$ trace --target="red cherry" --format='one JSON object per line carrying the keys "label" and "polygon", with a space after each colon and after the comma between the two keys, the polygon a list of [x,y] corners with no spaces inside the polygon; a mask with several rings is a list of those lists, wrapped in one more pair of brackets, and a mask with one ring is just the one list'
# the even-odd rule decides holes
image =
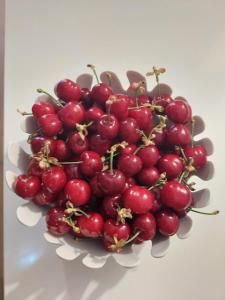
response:
{"label": "red cherry", "polygon": [[184,167],[183,161],[182,161],[178,155],[174,154],[167,154],[160,158],[158,165],[160,173],[165,172],[168,179],[175,178],[183,171]]}
{"label": "red cherry", "polygon": [[45,188],[46,189],[50,192],[52,193],[56,193],[60,191],[64,188],[65,185],[67,180],[66,175],[62,167],[58,167],[54,166],[43,171],[42,176],[42,182]]}
{"label": "red cherry", "polygon": [[151,208],[153,204],[154,197],[152,193],[148,190],[144,188],[137,185],[131,187],[125,191],[122,197],[123,204],[125,208],[130,209],[133,213],[140,214],[147,213]]}
{"label": "red cherry", "polygon": [[124,175],[120,170],[115,169],[111,171],[109,170],[100,172],[98,175],[98,183],[99,187],[103,192],[106,195],[113,195],[120,194],[123,192],[125,185],[125,183],[126,179]]}
{"label": "red cherry", "polygon": [[104,198],[102,202],[103,210],[104,212],[107,216],[112,218],[117,217],[117,211],[120,205],[120,203],[121,195],[116,195],[114,196],[108,196]]}
{"label": "red cherry", "polygon": [[120,157],[123,156],[130,155],[128,154],[133,154],[137,148],[137,146],[135,144],[131,144],[125,147],[126,148],[122,148],[119,150],[120,156]]}
{"label": "red cherry", "polygon": [[141,232],[140,233],[134,241],[134,243],[140,243],[147,240],[152,240],[154,237],[156,233],[156,224],[154,216],[150,213],[148,213],[144,214],[135,216],[135,219],[133,220],[132,227],[134,233],[139,232]]}
{"label": "red cherry", "polygon": [[85,112],[83,107],[80,103],[76,102],[68,102],[58,113],[58,115],[60,119],[67,128],[71,128],[71,129],[75,128],[76,123],[82,123],[84,120],[84,114]]}
{"label": "red cherry", "polygon": [[169,103],[166,107],[165,111],[168,117],[171,121],[175,123],[186,124],[186,123],[191,121],[192,116],[191,109],[190,105],[186,102],[182,100],[174,100],[173,102]]}
{"label": "red cherry", "polygon": [[102,235],[104,226],[104,221],[101,215],[101,214],[94,212],[88,212],[88,216],[82,215],[77,218],[77,225],[79,228],[82,235],[86,237],[95,238],[99,237]]}
{"label": "red cherry", "polygon": [[91,151],[85,151],[80,155],[80,159],[82,162],[80,165],[80,169],[83,175],[86,176],[92,177],[96,175],[96,173],[100,172],[102,170],[103,166],[103,164],[100,156],[98,153]]}
{"label": "red cherry", "polygon": [[64,166],[64,170],[66,174],[67,178],[67,180],[78,179],[82,179],[82,175],[80,171],[79,164],[75,164],[71,163],[72,164],[68,164]]}
{"label": "red cherry", "polygon": [[161,106],[165,109],[167,106],[169,104],[174,101],[169,95],[163,95],[159,96],[154,96],[154,98],[152,100],[152,104],[154,105]]}
{"label": "red cherry", "polygon": [[96,124],[104,114],[103,110],[101,108],[97,107],[92,107],[88,109],[85,113],[85,122],[87,122],[88,123],[93,121],[95,123],[93,124],[89,127],[90,130],[95,131],[96,129]]}
{"label": "red cherry", "polygon": [[131,154],[127,155],[124,155],[119,158],[117,168],[121,171],[128,177],[134,176],[135,175],[141,171],[142,167],[142,163],[141,159],[137,155]]}
{"label": "red cherry", "polygon": [[123,224],[118,223],[114,220],[113,219],[109,219],[105,221],[104,228],[104,239],[110,242],[114,243],[114,239],[115,237],[118,241],[122,240],[126,241],[129,238],[130,234],[130,227],[127,223]]}
{"label": "red cherry", "polygon": [[163,204],[176,210],[183,210],[189,207],[191,203],[192,199],[191,192],[189,188],[185,185],[181,183],[176,180],[171,180],[166,183],[163,187],[161,191],[161,194],[160,199]]}
{"label": "red cherry", "polygon": [[155,185],[158,180],[159,180],[160,174],[157,168],[153,167],[149,167],[141,170],[141,171],[138,175],[138,180],[140,184],[144,185],[151,186]]}
{"label": "red cherry", "polygon": [[69,181],[68,181],[65,187],[65,192],[66,198],[76,206],[84,205],[90,200],[91,194],[91,190],[89,185],[86,181],[79,179],[74,179]]}
{"label": "red cherry", "polygon": [[80,154],[84,151],[88,150],[88,139],[86,137],[82,138],[80,134],[77,132],[70,134],[68,141],[68,145],[71,151],[75,154]]}
{"label": "red cherry", "polygon": [[103,155],[105,155],[110,148],[112,144],[111,140],[103,138],[100,134],[94,134],[91,136],[90,137],[89,141],[90,145],[90,149],[102,156]]}
{"label": "red cherry", "polygon": [[145,107],[140,108],[132,109],[129,112],[129,117],[130,117],[136,120],[138,125],[141,129],[143,129],[148,126],[148,125],[150,122],[152,117],[152,113],[150,109]]}
{"label": "red cherry", "polygon": [[50,152],[49,154],[50,156],[54,156],[54,154],[56,146],[56,141],[53,139],[45,137],[40,136],[34,137],[33,137],[31,141],[31,149],[33,153],[37,153],[42,150],[40,149],[44,147],[43,146],[47,144]]}
{"label": "red cherry", "polygon": [[28,167],[27,173],[29,174],[27,175],[35,176],[39,178],[41,178],[43,171],[44,170],[39,167],[39,162],[35,159],[31,159],[33,160],[30,160]]}
{"label": "red cherry", "polygon": [[121,140],[127,141],[130,144],[135,143],[139,141],[141,137],[139,132],[139,128],[136,120],[132,118],[128,118],[120,122],[120,130],[119,132]]}
{"label": "red cherry", "polygon": [[128,105],[128,107],[134,107],[135,105],[135,103],[133,99],[127,95],[123,95],[123,98],[127,101]]}
{"label": "red cherry", "polygon": [[136,185],[136,182],[134,178],[132,177],[128,177],[130,178],[126,178],[125,186],[123,192],[124,192],[132,186]]}
{"label": "red cherry", "polygon": [[49,114],[55,114],[55,110],[53,106],[49,103],[48,102],[40,101],[41,102],[36,102],[32,107],[32,112],[35,118],[37,119],[41,117],[42,115]]}
{"label": "red cherry", "polygon": [[79,99],[81,95],[81,90],[78,84],[68,79],[63,79],[65,80],[61,80],[55,87],[55,93],[59,99],[64,101],[66,102],[75,101],[79,100]]}
{"label": "red cherry", "polygon": [[194,146],[187,146],[184,150],[185,155],[189,158],[193,158],[194,162],[193,161],[193,165],[196,169],[200,169],[202,168],[206,165],[207,159],[207,152],[204,146],[198,145]]}
{"label": "red cherry", "polygon": [[160,157],[159,151],[157,147],[153,145],[151,145],[140,149],[137,153],[137,155],[141,158],[144,167],[150,167],[155,165],[158,161]]}
{"label": "red cherry", "polygon": [[68,201],[68,199],[67,199],[65,194],[64,191],[61,191],[58,195],[56,201],[56,205],[57,207],[61,207],[65,209],[66,209],[66,204]]}
{"label": "red cherry", "polygon": [[85,108],[89,108],[92,104],[91,96],[90,94],[90,90],[87,88],[82,88],[81,91],[81,95],[80,100],[82,104],[83,104]]}
{"label": "red cherry", "polygon": [[175,212],[174,212],[170,209],[162,209],[156,216],[156,221],[157,227],[160,233],[165,236],[171,236],[175,234],[178,230],[179,226],[179,219]]}
{"label": "red cherry", "polygon": [[167,132],[167,136],[166,137],[169,144],[174,145],[187,146],[191,141],[191,136],[190,131],[185,125],[181,124],[175,124],[168,128]]}
{"label": "red cherry", "polygon": [[97,131],[102,137],[110,140],[115,138],[118,134],[119,130],[119,123],[115,116],[111,115],[104,115],[98,120],[97,125]]}
{"label": "red cherry", "polygon": [[38,178],[38,177],[27,175],[19,175],[16,179],[14,183],[14,189],[17,195],[25,199],[29,199],[35,196],[38,192],[40,188],[40,181]]}
{"label": "red cherry", "polygon": [[[145,132],[146,136],[148,136],[152,134],[152,130],[156,125],[153,119],[151,119],[149,123],[148,123],[144,129],[144,134]],[[154,131],[154,136],[156,134]]]}
{"label": "red cherry", "polygon": [[155,132],[154,135],[155,135],[153,139],[153,143],[154,142],[156,146],[163,146],[165,144],[166,138],[167,130],[165,127],[163,130],[159,132]]}
{"label": "red cherry", "polygon": [[116,94],[115,96],[115,100],[113,100],[112,104],[107,104],[106,102],[106,106],[107,110],[110,110],[110,113],[114,115],[118,120],[123,120],[127,118],[128,116],[128,108],[129,104],[127,100],[126,95],[120,94]]}
{"label": "red cherry", "polygon": [[137,101],[140,106],[147,104],[151,103],[150,102],[150,100],[148,96],[143,94],[137,96]]}
{"label": "red cherry", "polygon": [[154,193],[154,198],[153,205],[151,209],[151,212],[155,214],[157,212],[162,208],[162,204],[160,200],[160,194],[161,190],[159,188],[155,188],[151,191]]}
{"label": "red cherry", "polygon": [[65,235],[65,234],[70,232],[71,228],[63,219],[66,218],[66,215],[63,208],[58,207],[54,207],[49,209],[46,216],[46,221],[49,232],[54,235],[58,236]]}
{"label": "red cherry", "polygon": [[62,140],[59,140],[59,139],[55,141],[55,146],[54,157],[58,159],[60,161],[65,161],[69,158],[70,154],[70,152],[66,143]]}
{"label": "red cherry", "polygon": [[55,194],[50,193],[46,190],[45,189],[41,189],[34,197],[32,200],[35,204],[40,206],[49,205],[54,202],[56,198]]}
{"label": "red cherry", "polygon": [[100,188],[98,181],[98,177],[97,175],[93,177],[92,177],[90,181],[90,185],[92,193],[94,196],[99,197],[99,198],[104,196],[104,194],[102,190]]}
{"label": "red cherry", "polygon": [[91,95],[91,97],[92,101],[97,103],[100,104],[105,104],[105,103],[108,99],[113,93],[112,89],[106,84],[104,83],[100,83],[96,85],[92,88],[90,95]]}
{"label": "red cherry", "polygon": [[45,114],[47,115],[42,115],[39,119],[38,117],[38,122],[45,136],[46,135],[48,137],[52,137],[56,135],[61,132],[63,128],[62,123],[56,114]]}

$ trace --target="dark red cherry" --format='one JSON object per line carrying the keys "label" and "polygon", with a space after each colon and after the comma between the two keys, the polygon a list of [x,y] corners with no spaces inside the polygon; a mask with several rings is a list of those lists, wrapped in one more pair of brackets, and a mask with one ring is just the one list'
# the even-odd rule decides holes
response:
{"label": "dark red cherry", "polygon": [[67,199],[65,194],[64,191],[61,191],[58,195],[56,199],[56,205],[57,207],[61,207],[65,209],[66,209],[66,205],[68,201],[68,199]]}
{"label": "dark red cherry", "polygon": [[80,99],[81,95],[81,90],[78,84],[68,79],[63,79],[65,80],[61,80],[55,87],[55,93],[59,99],[65,101],[65,102],[76,101]]}
{"label": "dark red cherry", "polygon": [[125,185],[125,183],[126,179],[124,175],[120,170],[115,169],[111,171],[109,170],[100,172],[98,175],[98,183],[99,187],[103,192],[104,194],[109,196],[113,195],[120,194],[123,192]]}
{"label": "dark red cherry", "polygon": [[33,197],[39,192],[40,188],[40,181],[38,177],[27,175],[19,175],[16,179],[14,183],[14,189],[17,195],[25,199],[29,199]]}
{"label": "dark red cherry", "polygon": [[68,139],[68,145],[71,151],[75,154],[80,154],[84,151],[88,150],[89,145],[87,137],[83,137],[82,139],[81,135],[77,132],[75,132],[70,135]]}
{"label": "dark red cherry", "polygon": [[47,227],[50,233],[57,236],[65,235],[65,234],[70,232],[71,228],[71,226],[67,224],[64,220],[67,217],[64,211],[64,208],[56,207],[52,208],[50,208],[47,213],[46,218]]}
{"label": "dark red cherry", "polygon": [[77,225],[80,230],[81,234],[86,237],[95,238],[99,237],[103,234],[104,222],[103,218],[102,218],[101,214],[94,212],[88,212],[88,216],[82,215],[77,218]]}
{"label": "dark red cherry", "polygon": [[73,129],[76,125],[78,123],[82,123],[84,120],[84,116],[85,112],[83,107],[80,103],[76,102],[69,102],[58,112],[58,116],[65,126],[65,127]]}
{"label": "dark red cherry", "polygon": [[124,176],[130,177],[135,175],[141,171],[142,167],[142,163],[141,159],[137,155],[131,154],[127,155],[124,155],[119,158],[117,166],[119,170],[123,172],[126,175]]}
{"label": "dark red cherry", "polygon": [[103,198],[102,202],[103,210],[104,212],[107,216],[112,218],[117,217],[118,214],[117,211],[120,206],[120,203],[121,195],[116,195],[114,196],[108,196],[104,198]]}
{"label": "dark red cherry", "polygon": [[80,100],[82,104],[85,108],[90,108],[93,103],[91,97],[90,90],[87,88],[82,88],[81,91],[81,95]]}
{"label": "dark red cherry", "polygon": [[100,134],[94,134],[90,136],[89,141],[89,145],[91,150],[98,153],[100,156],[105,155],[110,148],[112,144],[111,140],[103,138]]}
{"label": "dark red cherry", "polygon": [[53,106],[50,103],[42,101],[40,101],[33,104],[32,108],[32,112],[35,118],[36,119],[40,118],[42,115],[49,114],[55,114],[55,110]]}
{"label": "dark red cherry", "polygon": [[163,204],[168,207],[172,208],[176,210],[183,210],[189,207],[191,203],[192,199],[191,192],[189,188],[185,185],[181,183],[176,180],[171,180],[166,183],[163,187],[161,191],[160,199],[162,203]]}
{"label": "dark red cherry", "polygon": [[115,96],[115,100],[113,97],[112,103],[108,104],[109,103],[106,103],[106,107],[109,112],[110,109],[110,113],[116,117],[119,121],[126,119],[128,116],[128,108],[129,104],[127,100],[126,95],[120,94],[116,94]]}
{"label": "dark red cherry", "polygon": [[157,168],[153,167],[150,167],[142,169],[140,173],[139,173],[137,177],[140,184],[142,185],[151,186],[155,185],[158,180],[159,180],[160,174]]}
{"label": "dark red cherry", "polygon": [[92,177],[90,181],[90,185],[92,193],[94,196],[99,197],[99,198],[104,196],[104,194],[102,190],[100,188],[98,181],[98,177],[97,175],[93,177]]}
{"label": "dark red cherry", "polygon": [[195,145],[197,146],[187,146],[184,150],[185,155],[189,158],[193,158],[194,162],[193,161],[193,165],[196,169],[200,169],[202,168],[206,165],[207,159],[207,152],[204,146],[200,145]]}
{"label": "dark red cherry", "polygon": [[57,193],[63,189],[65,185],[67,180],[66,175],[63,168],[61,167],[54,166],[44,170],[42,174],[42,182],[44,187],[51,193]]}
{"label": "dark red cherry", "polygon": [[31,149],[33,153],[38,153],[47,143],[49,151],[49,154],[50,156],[54,156],[55,149],[56,147],[56,140],[50,138],[39,136],[35,136],[37,137],[33,137],[31,141]]}
{"label": "dark red cherry", "polygon": [[70,154],[70,152],[66,143],[62,140],[58,140],[60,139],[56,140],[55,141],[55,146],[54,157],[58,159],[60,161],[65,161],[69,158]]}
{"label": "dark red cherry", "polygon": [[154,138],[152,139],[156,146],[163,146],[166,142],[166,136],[167,130],[165,127],[163,130],[159,132],[155,132],[154,134]]}
{"label": "dark red cherry", "polygon": [[103,164],[100,156],[98,153],[91,151],[85,151],[80,155],[80,159],[82,162],[80,165],[80,169],[82,174],[85,176],[92,177],[94,176],[102,170],[103,166]]}
{"label": "dark red cherry", "polygon": [[139,232],[141,233],[135,238],[134,243],[140,243],[147,240],[152,240],[154,237],[156,233],[156,224],[154,216],[150,213],[144,213],[146,214],[136,215],[132,223],[132,229],[134,233]]}
{"label": "dark red cherry", "polygon": [[165,109],[169,103],[173,102],[174,101],[171,96],[167,95],[162,95],[158,96],[154,96],[152,100],[152,104],[154,105],[161,106]]}
{"label": "dark red cherry", "polygon": [[165,111],[168,117],[171,121],[175,123],[186,124],[186,123],[191,121],[192,115],[191,109],[190,105],[186,102],[182,100],[174,100],[173,102],[169,103],[166,107]]}
{"label": "dark red cherry", "polygon": [[56,114],[44,114],[46,115],[42,115],[39,119],[38,117],[38,122],[41,128],[44,135],[48,137],[52,137],[58,134],[62,131],[63,128],[62,123]]}
{"label": "dark red cherry", "polygon": [[166,208],[164,209],[163,209],[158,213],[156,215],[156,221],[157,227],[160,233],[165,236],[171,236],[175,234],[178,230],[179,226],[179,219],[175,212],[170,209]]}
{"label": "dark red cherry", "polygon": [[150,109],[146,107],[141,107],[143,108],[137,108],[129,110],[129,117],[130,117],[136,120],[138,125],[141,129],[145,129],[148,125],[150,122],[152,118],[152,113]]}
{"label": "dark red cherry", "polygon": [[150,103],[150,100],[148,96],[143,94],[137,96],[137,101],[140,106],[145,105]]}
{"label": "dark red cherry", "polygon": [[68,164],[64,165],[64,170],[66,174],[67,178],[67,180],[78,179],[82,179],[82,175],[80,171],[79,164],[70,163],[72,164]]}
{"label": "dark red cherry", "polygon": [[110,219],[109,219],[105,221],[104,228],[104,239],[113,243],[114,243],[114,239],[115,237],[118,241],[122,240],[126,241],[129,238],[131,230],[130,231],[130,227],[126,222],[125,224],[117,223],[116,220]]}
{"label": "dark red cherry", "polygon": [[151,208],[153,203],[154,197],[154,195],[148,190],[147,189],[137,185],[131,187],[125,191],[122,197],[123,206],[128,209],[131,209],[132,212],[138,214],[143,214],[148,212]]}
{"label": "dark red cherry", "polygon": [[157,187],[152,190],[152,191],[154,195],[154,199],[152,209],[151,207],[151,212],[155,214],[157,212],[162,208],[162,204],[160,200],[160,192],[161,192],[160,188],[157,188]]}
{"label": "dark red cherry", "polygon": [[140,139],[141,138],[140,134],[138,130],[140,129],[138,125],[136,120],[132,118],[128,118],[120,122],[120,127],[119,134],[122,141],[126,141],[130,144],[137,143]]}
{"label": "dark red cherry", "polygon": [[115,116],[111,115],[104,115],[98,120],[97,125],[97,132],[104,138],[111,140],[115,138],[118,134],[119,130],[119,123]]}
{"label": "dark red cherry", "polygon": [[108,99],[113,93],[112,89],[106,84],[104,83],[100,83],[96,85],[92,88],[90,95],[91,95],[91,97],[92,101],[97,103],[100,104],[105,104],[105,103]]}
{"label": "dark red cherry", "polygon": [[[152,134],[152,131],[153,129],[156,125],[153,119],[151,119],[149,123],[148,123],[144,129],[144,133],[148,136]],[[155,131],[154,134],[155,136]]]}
{"label": "dark red cherry", "polygon": [[175,124],[168,128],[166,137],[169,144],[173,145],[186,146],[191,142],[191,135],[190,131],[185,125],[181,124]]}
{"label": "dark red cherry", "polygon": [[89,185],[86,181],[79,179],[74,179],[69,181],[68,181],[65,187],[65,192],[66,198],[76,206],[84,205],[90,200],[91,194],[91,189]]}
{"label": "dark red cherry", "polygon": [[28,175],[35,176],[39,178],[41,178],[43,170],[43,168],[42,170],[39,166],[39,162],[35,159],[33,159],[29,161],[27,172]]}
{"label": "dark red cherry", "polygon": [[140,149],[137,153],[137,155],[141,158],[144,167],[150,167],[155,165],[158,161],[160,157],[159,151],[157,147],[153,145],[151,145]]}
{"label": "dark red cherry", "polygon": [[166,172],[166,175],[168,179],[175,178],[182,172],[184,168],[184,164],[180,157],[178,155],[174,154],[167,154],[163,156],[159,159],[158,166],[160,173]]}
{"label": "dark red cherry", "polygon": [[134,178],[132,177],[128,177],[130,178],[126,178],[125,186],[123,192],[124,192],[132,186],[136,185],[136,182]]}
{"label": "dark red cherry", "polygon": [[85,121],[86,123],[93,122],[94,122],[89,128],[90,130],[95,131],[96,129],[96,124],[104,114],[104,112],[101,108],[97,107],[92,107],[87,110],[86,109],[85,116]]}
{"label": "dark red cherry", "polygon": [[137,148],[138,147],[134,144],[129,144],[131,145],[127,145],[125,148],[121,148],[119,151],[120,155],[120,157],[123,156],[129,155],[134,153]]}
{"label": "dark red cherry", "polygon": [[33,198],[32,200],[35,204],[40,206],[49,205],[53,203],[56,199],[56,195],[51,193],[44,189],[41,189]]}

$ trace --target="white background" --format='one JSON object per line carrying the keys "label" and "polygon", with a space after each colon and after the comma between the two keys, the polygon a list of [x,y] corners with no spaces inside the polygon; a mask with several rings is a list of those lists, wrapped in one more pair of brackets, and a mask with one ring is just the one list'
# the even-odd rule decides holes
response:
{"label": "white background", "polygon": [[[15,209],[22,202],[5,188],[5,280],[7,300],[78,300],[153,299],[180,300],[211,299],[220,300],[225,298],[225,225],[224,212],[225,194],[224,173],[225,161],[224,157],[225,69],[225,0],[181,1],[177,0],[169,1],[135,0],[137,1],[71,0],[58,1],[50,0],[7,0],[6,7],[5,116],[5,148],[10,140],[20,140],[26,138],[19,129],[20,117],[16,112],[16,108],[29,110],[36,96],[35,89],[39,86],[51,91],[56,82],[65,77],[73,79],[81,73],[87,72],[86,63],[97,64],[98,71],[111,70],[118,73],[123,83],[128,84],[125,74],[125,70],[132,69],[145,73],[154,65],[166,67],[169,71],[163,77],[163,81],[172,85],[175,95],[183,95],[189,100],[195,113],[201,115],[207,123],[207,128],[203,135],[211,137],[215,146],[215,153],[212,158],[216,171],[213,181],[200,183],[200,187],[209,186],[212,196],[212,203],[208,210],[221,209],[221,214],[215,217],[194,216],[195,230],[188,240],[175,240],[167,256],[162,259],[152,259],[146,246],[142,254],[141,264],[138,268],[126,270],[111,262],[99,270],[91,270],[83,267],[80,260],[65,263],[54,255],[55,246],[46,244],[42,237],[44,223],[32,229],[26,228],[16,221]],[[5,168],[10,168],[6,159]]]}

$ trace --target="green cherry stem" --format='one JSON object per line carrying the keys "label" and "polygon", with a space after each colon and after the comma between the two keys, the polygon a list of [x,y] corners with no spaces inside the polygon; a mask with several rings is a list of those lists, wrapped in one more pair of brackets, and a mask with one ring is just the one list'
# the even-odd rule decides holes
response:
{"label": "green cherry stem", "polygon": [[59,99],[57,99],[51,95],[51,94],[40,88],[38,88],[37,91],[38,93],[42,93],[48,96],[59,106],[63,107],[63,106]]}
{"label": "green cherry stem", "polygon": [[192,118],[191,123],[191,147],[193,147],[194,143],[194,136],[195,124],[195,120],[196,119]]}
{"label": "green cherry stem", "polygon": [[23,112],[18,109],[17,110],[17,111],[20,115],[25,116],[29,116],[34,115],[32,113],[24,112]]}
{"label": "green cherry stem", "polygon": [[192,208],[187,210],[188,212],[191,211],[199,214],[208,215],[215,215],[219,214],[219,210],[216,210],[212,212],[204,212],[198,211],[194,209],[193,210]]}
{"label": "green cherry stem", "polygon": [[100,83],[96,70],[94,65],[90,64],[89,64],[86,66],[92,69],[90,70],[92,70],[98,84],[100,84]]}

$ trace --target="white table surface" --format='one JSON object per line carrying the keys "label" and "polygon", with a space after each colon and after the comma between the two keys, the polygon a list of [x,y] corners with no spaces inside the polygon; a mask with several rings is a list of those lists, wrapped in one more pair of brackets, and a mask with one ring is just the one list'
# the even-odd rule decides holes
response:
{"label": "white table surface", "polygon": [[[124,299],[185,300],[225,300],[225,224],[224,212],[225,195],[224,173],[225,159],[224,117],[225,111],[225,0],[182,1],[176,0],[103,1],[71,0],[58,1],[50,0],[7,0],[6,13],[5,104],[5,149],[9,141],[25,139],[19,127],[20,117],[16,112],[17,107],[28,111],[36,95],[35,90],[39,86],[51,91],[56,82],[64,77],[74,78],[81,73],[87,72],[86,63],[93,63],[98,67],[98,71],[111,70],[119,74],[123,83],[127,84],[125,70],[132,69],[145,73],[154,65],[167,67],[168,71],[163,80],[174,88],[174,95],[183,95],[189,100],[195,113],[201,115],[207,124],[207,130],[201,135],[211,137],[215,146],[215,153],[212,158],[216,171],[213,181],[200,183],[200,187],[209,186],[212,196],[212,202],[208,210],[221,209],[220,215],[215,217],[193,216],[195,228],[191,237],[186,240],[175,240],[167,256],[161,259],[154,259],[150,256],[148,246],[143,250],[140,267],[126,270],[111,261],[101,270],[91,270],[82,266],[80,258],[72,262],[64,262],[54,255],[55,246],[47,244],[42,237],[44,223],[30,229],[16,222],[15,210],[23,202],[5,188],[5,286],[6,300],[120,300]],[[8,170],[9,166],[6,158],[4,167]]]}

